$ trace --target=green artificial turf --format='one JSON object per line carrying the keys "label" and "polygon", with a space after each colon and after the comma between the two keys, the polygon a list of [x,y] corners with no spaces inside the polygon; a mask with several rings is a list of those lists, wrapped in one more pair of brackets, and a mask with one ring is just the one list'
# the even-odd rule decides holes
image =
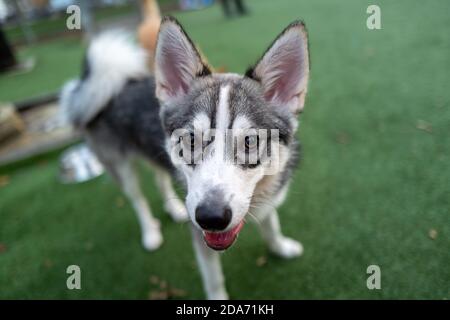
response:
{"label": "green artificial turf", "polygon": [[[50,19],[34,21],[30,26],[37,38],[41,37],[43,38],[61,35],[65,32],[72,37],[61,38],[55,41],[45,40],[19,50],[15,48],[18,54],[18,59],[23,62],[30,58],[35,60],[35,67],[30,71],[12,73],[0,76],[0,102],[15,102],[23,99],[55,92],[60,88],[62,82],[78,74],[80,69],[81,62],[81,58],[84,48],[80,43],[80,36],[75,32],[66,30],[66,15],[60,15]],[[126,5],[124,6],[116,6],[98,9],[95,13],[95,18],[99,21],[109,20],[135,12],[134,6]],[[25,42],[24,35],[20,27],[15,26],[5,28],[5,33],[11,43]]]}
{"label": "green artificial turf", "polygon": [[[56,36],[57,35],[68,31],[66,25],[66,20],[69,14],[63,12],[46,19],[41,19],[28,22],[28,26],[36,38]],[[136,9],[135,5],[125,4],[127,5],[112,6],[94,9],[94,16],[97,21],[114,18],[126,14],[134,13]],[[8,25],[4,29],[9,41],[15,44],[26,43],[26,39],[23,29],[18,25]]]}
{"label": "green artificial turf", "polygon": [[33,97],[53,93],[58,91],[64,81],[79,74],[84,50],[79,38],[75,37],[69,37],[60,39],[56,41],[47,41],[43,43],[24,48],[18,52],[19,59],[23,61],[31,58],[35,60],[35,66],[30,72],[16,72],[0,75],[0,102],[14,102],[19,101]]}
{"label": "green artificial turf", "polygon": [[[448,299],[450,274],[450,168],[450,73],[449,2],[445,0],[427,2],[406,0],[377,1],[382,11],[382,30],[371,31],[366,28],[366,8],[372,1],[324,1],[255,0],[247,2],[251,10],[251,16],[228,21],[223,18],[219,7],[176,15],[214,66],[224,66],[234,72],[241,72],[258,57],[282,28],[296,18],[303,18],[309,29],[312,65],[310,88],[305,111],[301,116],[300,133],[304,154],[301,169],[295,174],[287,201],[279,210],[283,229],[286,234],[302,241],[306,251],[301,258],[289,262],[268,255],[254,225],[246,225],[236,245],[221,256],[231,298],[320,299],[403,299],[407,298]],[[188,299],[204,297],[191,245],[188,225],[174,224],[163,211],[163,204],[149,172],[142,170],[144,188],[155,214],[162,220],[165,243],[159,251],[150,254],[141,249],[139,228],[131,208],[107,176],[79,185],[62,185],[57,181],[58,164],[55,154],[30,163],[0,169],[1,175],[9,175],[10,183],[0,189],[0,298],[132,298],[145,299],[158,288],[150,279],[157,277],[184,291]],[[51,87],[57,74],[75,74],[81,53],[79,47],[62,54],[56,45],[45,50],[58,56],[71,55],[64,64],[46,68],[40,76],[28,80],[41,90],[46,84]],[[80,265],[82,272],[82,291],[66,289],[66,267],[73,264]],[[366,268],[373,263],[381,268],[381,290],[368,290]],[[7,88],[11,97],[19,97],[22,89],[0,78],[0,92]]]}

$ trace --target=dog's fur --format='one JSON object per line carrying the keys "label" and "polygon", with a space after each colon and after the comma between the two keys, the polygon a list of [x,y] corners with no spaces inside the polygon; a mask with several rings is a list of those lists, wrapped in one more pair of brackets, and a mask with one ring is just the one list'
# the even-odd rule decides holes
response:
{"label": "dog's fur", "polygon": [[[147,159],[156,169],[158,184],[166,201],[166,209],[176,221],[191,220],[194,247],[207,295],[209,299],[224,299],[228,297],[225,287],[218,253],[205,245],[202,232],[229,232],[242,223],[248,213],[258,220],[262,235],[272,252],[286,258],[298,257],[303,251],[300,243],[281,234],[276,208],[284,201],[291,175],[299,159],[299,144],[295,136],[298,124],[296,115],[303,110],[309,74],[309,60],[307,34],[303,23],[298,21],[291,24],[279,35],[257,63],[242,76],[235,74],[214,74],[201,57],[192,42],[175,19],[168,17],[163,19],[158,38],[155,59],[155,76],[150,75],[145,69],[145,53],[122,36],[107,34],[94,41],[87,53],[82,77],[67,84],[62,92],[61,103],[66,118],[78,129],[82,130],[89,145],[129,198],[138,216],[142,230],[143,246],[149,250],[157,249],[163,241],[158,221],[153,217],[148,204],[139,187],[138,179],[132,165],[132,159],[137,156]],[[276,172],[269,175],[267,163],[247,164],[235,164],[227,154],[224,136],[227,129],[245,129],[278,129],[277,151],[269,155],[278,165]],[[207,131],[214,128],[215,136],[204,153],[202,161],[196,164],[177,161],[174,149],[179,140],[171,138],[177,129]],[[207,230],[199,220],[198,208],[203,205],[219,211],[226,207],[231,216],[225,227],[218,230]],[[187,192],[185,204],[178,198],[171,184],[171,177],[179,180]]]}

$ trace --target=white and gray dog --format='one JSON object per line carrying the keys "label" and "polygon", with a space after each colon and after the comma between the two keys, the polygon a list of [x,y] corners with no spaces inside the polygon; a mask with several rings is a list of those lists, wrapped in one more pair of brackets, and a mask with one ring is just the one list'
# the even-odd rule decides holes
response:
{"label": "white and gray dog", "polygon": [[[279,35],[257,63],[244,74],[215,74],[205,62],[181,26],[174,18],[167,17],[162,20],[156,48],[154,77],[148,71],[145,52],[122,35],[111,32],[98,37],[88,48],[81,78],[67,83],[62,92],[61,105],[65,118],[83,133],[87,141],[107,170],[117,181],[135,209],[141,226],[143,246],[149,250],[157,249],[162,243],[160,224],[154,217],[140,188],[136,172],[132,164],[136,156],[143,157],[155,168],[157,183],[165,200],[165,208],[175,221],[190,220],[195,251],[207,296],[211,299],[228,299],[218,252],[231,246],[242,229],[247,213],[257,220],[263,237],[272,252],[284,258],[300,256],[303,250],[300,243],[282,234],[276,209],[285,199],[290,179],[299,159],[299,144],[295,136],[298,125],[297,117],[304,107],[309,73],[309,58],[307,34],[304,24],[298,21],[292,23]],[[186,189],[185,205],[178,197],[172,186],[172,178],[177,179]]]}

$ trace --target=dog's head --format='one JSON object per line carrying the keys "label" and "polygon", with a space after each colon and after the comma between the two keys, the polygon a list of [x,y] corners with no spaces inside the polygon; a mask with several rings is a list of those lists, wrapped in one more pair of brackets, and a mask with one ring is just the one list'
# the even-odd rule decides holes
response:
{"label": "dog's head", "polygon": [[289,157],[289,146],[297,127],[297,115],[304,107],[309,71],[309,60],[307,35],[304,24],[300,22],[293,22],[279,35],[257,63],[243,75],[231,74],[213,74],[181,26],[172,18],[163,18],[157,44],[155,62],[156,94],[161,104],[161,119],[168,138],[167,148],[173,162],[183,174],[187,185],[186,205],[191,219],[196,226],[203,230],[207,244],[214,249],[223,250],[233,243],[243,224],[243,220],[249,210],[257,189],[263,185],[268,176],[277,177],[282,172]]}

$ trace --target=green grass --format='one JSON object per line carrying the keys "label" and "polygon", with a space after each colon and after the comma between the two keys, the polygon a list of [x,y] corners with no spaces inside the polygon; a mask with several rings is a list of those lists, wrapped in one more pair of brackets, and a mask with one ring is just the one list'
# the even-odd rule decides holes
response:
{"label": "green grass", "polygon": [[[68,36],[57,40],[38,42],[30,46],[22,46],[16,49],[19,60],[24,61],[29,58],[36,58],[36,67],[30,71],[25,73],[0,74],[0,102],[13,102],[57,91],[64,81],[79,74],[81,59],[84,49],[84,45],[80,45],[80,39],[78,35],[65,29],[66,17],[64,15],[45,20],[38,20],[30,25],[37,38],[42,37],[50,37],[53,35],[62,35],[65,31]],[[129,5],[123,5],[125,6],[109,7],[98,9],[95,14],[95,18],[99,21],[110,20],[118,17],[135,13],[136,7]],[[25,40],[21,29],[15,26],[5,28],[6,35],[11,43],[24,42]],[[174,2],[174,0],[159,1],[162,6],[170,4]]]}
{"label": "green grass", "polygon": [[[33,33],[37,38],[44,37],[53,36],[67,31],[66,22],[68,14],[63,13],[47,19],[41,19],[30,22],[29,26]],[[94,11],[95,18],[99,21],[105,20],[132,13],[133,13],[137,10],[131,5],[122,5],[120,6],[115,6],[99,8]],[[11,43],[22,43],[26,42],[25,36],[20,26],[15,25],[5,26],[5,33]]]}
{"label": "green grass", "polygon": [[79,74],[84,50],[78,38],[68,37],[56,41],[46,42],[27,47],[19,52],[19,59],[24,61],[31,57],[35,59],[35,66],[30,72],[13,74],[15,73],[4,74],[0,76],[0,102],[13,102],[45,94],[55,92],[60,88],[63,82]]}
{"label": "green grass", "polygon": [[[444,0],[424,4],[420,1],[378,1],[382,11],[382,31],[369,31],[365,26],[367,1],[326,1],[248,0],[252,13],[250,17],[226,21],[217,7],[198,12],[178,14],[180,20],[214,65],[223,65],[236,72],[241,72],[258,57],[279,31],[293,19],[301,16],[309,27],[312,66],[311,83],[305,113],[301,115],[300,135],[304,148],[303,166],[295,175],[287,201],[279,210],[283,228],[286,234],[302,241],[306,250],[302,258],[285,262],[269,255],[266,266],[256,267],[256,259],[267,254],[254,225],[246,226],[235,246],[221,256],[231,298],[352,299],[449,299],[450,191],[450,96],[448,92],[450,59],[450,45],[448,15],[450,4]],[[188,298],[204,298],[192,251],[188,226],[175,224],[163,213],[161,197],[157,193],[150,173],[142,169],[143,183],[154,212],[163,222],[164,246],[155,253],[147,253],[140,247],[138,226],[130,205],[117,206],[121,194],[107,176],[76,186],[60,185],[57,180],[57,158],[53,155],[26,165],[11,166],[0,171],[10,176],[10,184],[0,189],[0,242],[7,248],[0,255],[0,298],[146,298],[153,287],[148,280],[151,275],[167,280],[170,285],[185,290]],[[82,291],[66,290],[66,266],[77,263],[82,269]],[[382,289],[371,291],[366,288],[366,267],[372,264],[380,265],[382,274]],[[80,64],[74,43],[73,58],[53,69],[55,73],[74,73]],[[53,85],[50,67],[35,81],[36,86]],[[426,121],[432,132],[417,129],[418,121]],[[20,95],[21,87],[9,86],[9,94]],[[432,228],[438,232],[434,241],[428,234]],[[0,85],[2,95],[6,83],[3,79]]]}
{"label": "green grass", "polygon": [[[83,49],[83,45],[80,45],[80,37],[66,29],[66,16],[62,15],[50,19],[38,20],[29,25],[38,39],[65,33],[70,36],[58,39],[58,40],[38,42],[30,46],[20,47],[20,49],[16,49],[20,61],[24,61],[29,58],[34,58],[36,62],[36,67],[27,73],[7,74],[0,75],[0,102],[16,101],[57,91],[60,87],[62,82],[75,75],[79,74]],[[100,21],[112,19],[132,13],[136,10],[133,6],[127,5],[126,6],[110,7],[98,9],[95,14],[96,19]],[[11,43],[24,42],[24,35],[19,27],[14,26],[5,28],[6,35]]]}

